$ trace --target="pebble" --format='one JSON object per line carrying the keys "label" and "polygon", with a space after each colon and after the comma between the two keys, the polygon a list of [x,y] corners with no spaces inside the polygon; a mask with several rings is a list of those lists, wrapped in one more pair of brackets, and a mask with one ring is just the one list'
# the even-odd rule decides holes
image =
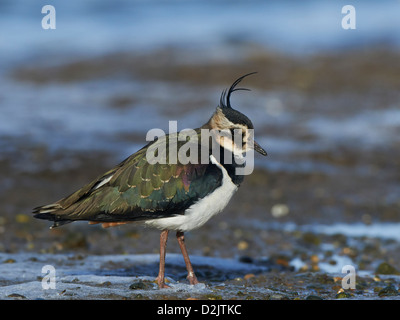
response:
{"label": "pebble", "polygon": [[311,271],[317,272],[320,271],[320,267],[316,264],[312,264],[311,269]]}
{"label": "pebble", "polygon": [[306,300],[323,300],[323,298],[319,296],[315,295],[310,295],[306,297]]}
{"label": "pebble", "polygon": [[5,263],[14,263],[17,261],[11,258],[8,258],[10,259],[6,259],[6,260],[2,262]]}
{"label": "pebble", "polygon": [[203,297],[208,300],[222,300],[222,296],[221,295],[213,294],[207,294]]}
{"label": "pebble", "polygon": [[384,274],[389,275],[389,274],[400,275],[400,272],[394,267],[388,263],[384,262],[382,262],[376,269],[376,273],[380,274]]}
{"label": "pebble", "polygon": [[288,206],[285,204],[274,204],[271,209],[271,213],[274,218],[280,218],[285,216],[290,213],[288,212],[290,211]]}
{"label": "pebble", "polygon": [[321,243],[321,239],[315,234],[311,232],[305,232],[302,237],[302,239],[305,243],[319,246]]}
{"label": "pebble", "polygon": [[311,271],[320,271],[319,264],[318,266],[319,258],[317,255],[313,255],[310,257],[311,263]]}
{"label": "pebble", "polygon": [[398,290],[396,289],[394,285],[389,285],[378,292],[378,296],[382,297],[389,296],[398,296],[399,294]]}
{"label": "pebble", "polygon": [[270,296],[270,299],[282,300],[284,297],[283,295],[279,294],[274,294]]}
{"label": "pebble", "polygon": [[247,242],[243,240],[241,242],[240,240],[237,246],[238,250],[246,250],[249,246],[248,242]]}
{"label": "pebble", "polygon": [[20,300],[27,299],[25,296],[15,293],[13,293],[7,296],[7,297],[11,298],[15,298]]}
{"label": "pebble", "polygon": [[143,290],[152,289],[153,287],[152,283],[148,282],[140,281],[136,282],[135,282],[129,286],[129,289],[134,290]]}
{"label": "pebble", "polygon": [[300,267],[299,272],[305,272],[309,270],[309,266],[305,264],[304,265]]}
{"label": "pebble", "polygon": [[256,276],[253,274],[247,274],[244,276],[244,280],[247,280],[252,278]]}
{"label": "pebble", "polygon": [[311,263],[314,263],[315,264],[319,262],[319,257],[317,255],[313,255],[309,258],[311,259]]}
{"label": "pebble", "polygon": [[30,220],[30,216],[29,216],[26,214],[17,214],[15,217],[17,223],[28,223]]}
{"label": "pebble", "polygon": [[340,291],[342,292],[338,292],[336,295],[336,298],[339,299],[350,298],[351,296],[352,295],[344,291]]}
{"label": "pebble", "polygon": [[254,261],[252,257],[248,256],[240,256],[239,258],[239,262],[246,263],[254,263]]}

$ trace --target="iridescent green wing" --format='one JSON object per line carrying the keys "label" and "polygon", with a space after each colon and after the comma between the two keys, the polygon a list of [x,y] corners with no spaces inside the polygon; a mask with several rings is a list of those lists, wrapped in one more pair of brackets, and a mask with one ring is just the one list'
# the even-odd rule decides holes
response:
{"label": "iridescent green wing", "polygon": [[[222,173],[216,166],[208,163],[202,164],[192,162],[200,162],[202,148],[196,141],[197,153],[197,161],[192,161],[186,164],[176,163],[170,159],[169,149],[176,144],[178,150],[185,145],[187,146],[187,141],[170,140],[166,137],[148,145],[136,153],[92,183],[75,193],[75,200],[61,213],[63,219],[101,221],[123,221],[140,220],[152,218],[159,218],[183,213],[189,206],[221,185]],[[153,162],[155,156],[160,162]],[[64,204],[72,201],[65,199]],[[161,157],[165,155],[165,160]]]}

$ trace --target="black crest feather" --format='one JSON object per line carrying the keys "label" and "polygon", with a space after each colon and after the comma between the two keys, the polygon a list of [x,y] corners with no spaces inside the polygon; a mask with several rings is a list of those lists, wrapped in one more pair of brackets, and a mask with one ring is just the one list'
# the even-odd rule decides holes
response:
{"label": "black crest feather", "polygon": [[244,88],[236,88],[237,85],[246,77],[253,74],[258,73],[256,72],[252,72],[242,76],[236,80],[234,82],[231,86],[227,92],[227,89],[226,89],[222,92],[220,100],[220,107],[223,108],[232,108],[230,102],[230,98],[231,94],[235,91],[243,90],[246,91],[250,91],[250,89]]}

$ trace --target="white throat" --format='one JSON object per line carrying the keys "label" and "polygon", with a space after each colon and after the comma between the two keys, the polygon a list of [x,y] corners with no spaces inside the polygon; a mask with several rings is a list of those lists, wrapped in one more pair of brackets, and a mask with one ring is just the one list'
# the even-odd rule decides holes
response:
{"label": "white throat", "polygon": [[145,222],[145,224],[160,229],[187,231],[198,228],[205,224],[209,219],[223,210],[229,202],[231,198],[238,188],[232,181],[227,171],[216,159],[213,155],[210,155],[210,161],[222,171],[223,176],[221,185],[211,193],[205,197],[199,200],[186,210],[184,215],[177,215],[172,217],[149,220]]}

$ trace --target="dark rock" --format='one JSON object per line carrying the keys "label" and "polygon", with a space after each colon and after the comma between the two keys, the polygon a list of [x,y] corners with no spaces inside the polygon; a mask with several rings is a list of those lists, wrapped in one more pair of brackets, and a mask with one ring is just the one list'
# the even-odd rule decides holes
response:
{"label": "dark rock", "polygon": [[310,295],[306,297],[306,300],[323,300],[323,298],[319,296],[315,295]]}
{"label": "dark rock", "polygon": [[351,296],[351,294],[345,291],[343,291],[336,294],[336,296],[337,299],[343,299],[350,298]]}
{"label": "dark rock", "polygon": [[319,245],[321,244],[321,240],[320,237],[315,234],[311,232],[307,232],[303,234],[302,239],[305,243],[318,246]]}
{"label": "dark rock", "polygon": [[398,270],[388,263],[384,262],[383,262],[377,267],[376,272],[378,274],[384,274],[388,275],[389,274],[400,275],[400,273]]}
{"label": "dark rock", "polygon": [[242,256],[239,258],[239,262],[246,263],[250,263],[248,264],[254,263],[254,261],[252,257],[246,256]]}
{"label": "dark rock", "polygon": [[11,259],[6,259],[6,260],[2,262],[4,263],[15,263],[16,261],[15,260],[10,258]]}
{"label": "dark rock", "polygon": [[135,282],[129,286],[129,289],[134,290],[148,290],[153,288],[153,284],[149,282],[142,281],[139,281]]}
{"label": "dark rock", "polygon": [[398,290],[396,289],[394,285],[389,285],[378,292],[378,296],[382,297],[389,296],[398,296],[399,294]]}
{"label": "dark rock", "polygon": [[18,299],[20,300],[27,299],[25,296],[19,294],[13,293],[9,295],[6,297]]}

